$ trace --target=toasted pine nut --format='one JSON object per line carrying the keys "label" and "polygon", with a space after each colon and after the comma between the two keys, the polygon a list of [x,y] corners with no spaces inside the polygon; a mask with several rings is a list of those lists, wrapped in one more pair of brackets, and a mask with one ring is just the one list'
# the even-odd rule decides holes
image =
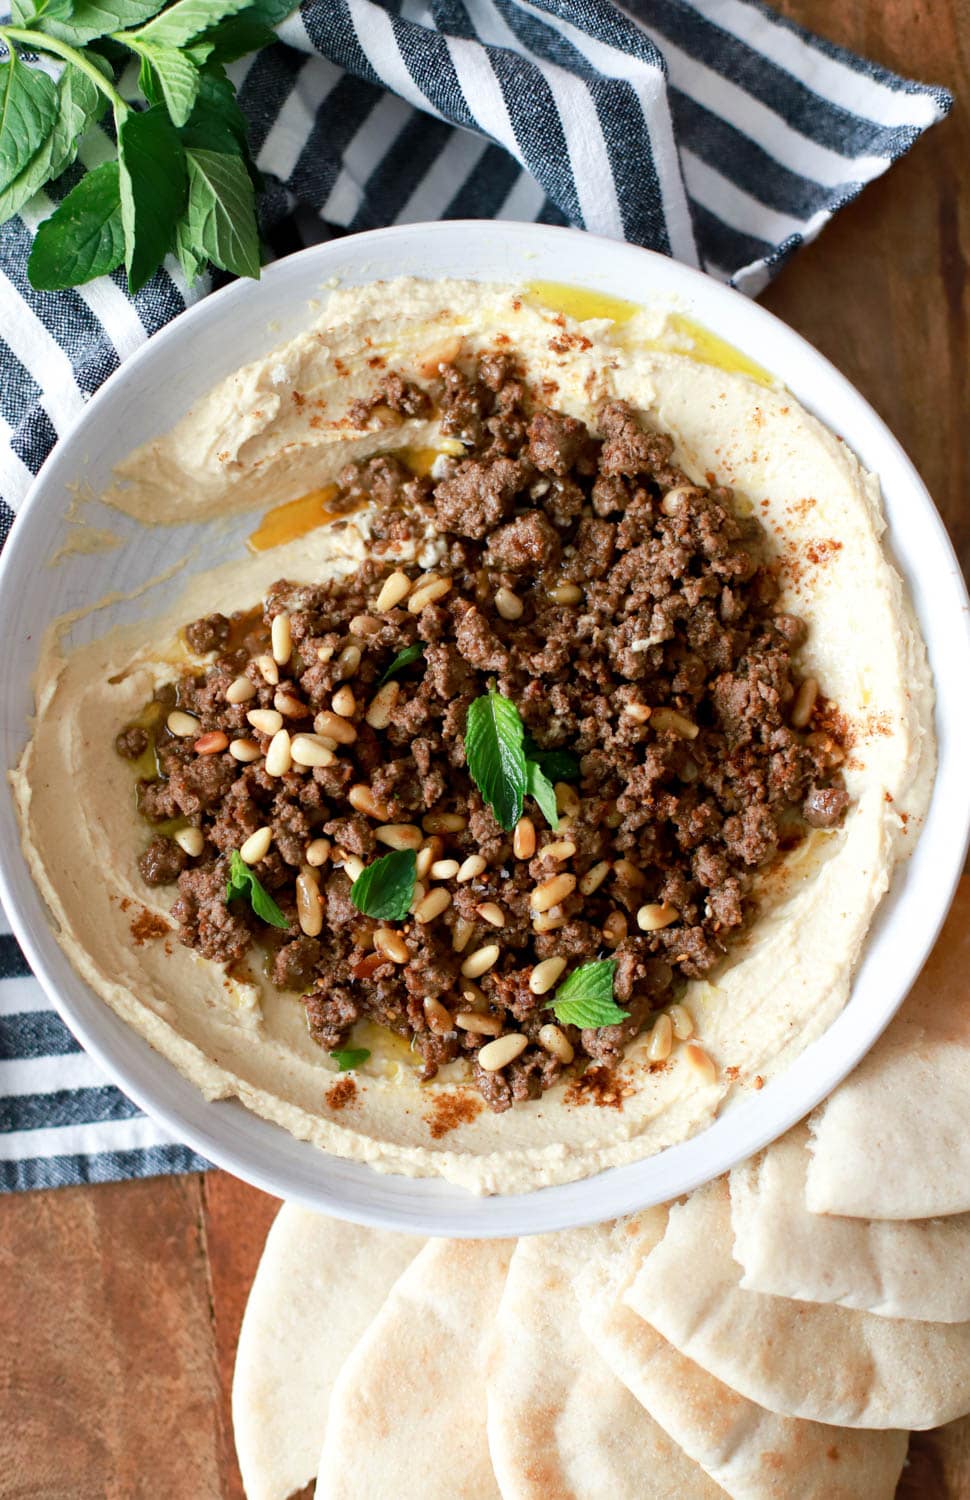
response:
{"label": "toasted pine nut", "polygon": [[499,945],[494,943],[485,945],[476,950],[465,959],[461,967],[461,973],[465,978],[475,979],[479,978],[494,966],[500,955]]}
{"label": "toasted pine nut", "polygon": [[350,788],[347,797],[350,805],[356,810],[386,826],[390,816],[388,808],[375,797],[370,787],[364,784],[356,784]]}
{"label": "toasted pine nut", "polygon": [[412,824],[383,824],[374,830],[375,836],[378,841],[393,849],[399,850],[408,849],[419,850],[422,840],[421,830]]}
{"label": "toasted pine nut", "polygon": [[425,815],[422,819],[422,827],[425,832],[434,834],[439,833],[459,832],[465,829],[469,820],[462,814],[442,812]]}
{"label": "toasted pine nut", "polygon": [[470,855],[461,863],[456,872],[456,879],[460,884],[471,880],[483,873],[487,867],[487,862],[482,855]]}
{"label": "toasted pine nut", "polygon": [[427,890],[426,886],[421,880],[417,880],[413,888],[412,899],[409,910],[412,915],[416,908],[424,898]]}
{"label": "toasted pine nut", "polygon": [[435,997],[428,996],[423,999],[423,1009],[430,1029],[435,1033],[441,1035],[446,1035],[452,1032],[455,1024],[450,1011]]}
{"label": "toasted pine nut", "polygon": [[521,617],[524,607],[520,598],[512,591],[505,587],[500,587],[496,592],[494,598],[495,607],[500,616],[507,621],[514,621]]}
{"label": "toasted pine nut", "polygon": [[584,873],[579,882],[579,889],[582,895],[592,895],[602,884],[609,872],[611,867],[609,861],[604,860],[597,863]]}
{"label": "toasted pine nut", "polygon": [[227,749],[229,743],[227,735],[222,731],[212,731],[202,735],[195,742],[193,748],[198,755],[208,755],[218,753]]}
{"label": "toasted pine nut", "polygon": [[390,724],[393,712],[401,693],[401,684],[394,678],[380,688],[372,700],[365,715],[366,722],[374,729],[384,729]]}
{"label": "toasted pine nut", "polygon": [[477,1061],[483,1069],[490,1072],[499,1071],[521,1055],[528,1045],[528,1038],[520,1033],[508,1033],[488,1043],[479,1050]]}
{"label": "toasted pine nut", "polygon": [[626,714],[636,722],[643,723],[651,718],[652,710],[650,706],[637,702],[630,701],[626,704],[624,710]]}
{"label": "toasted pine nut", "polygon": [[176,843],[191,857],[198,857],[203,851],[205,840],[202,831],[195,827],[188,827],[176,831],[173,836]]}
{"label": "toasted pine nut", "polygon": [[546,912],[534,914],[532,925],[535,934],[544,934],[561,929],[566,924],[566,918],[561,908],[557,906]]}
{"label": "toasted pine nut", "polygon": [[531,859],[535,853],[536,843],[536,834],[534,825],[531,819],[523,816],[516,824],[513,836],[513,851],[517,859]]}
{"label": "toasted pine nut", "polygon": [[462,1029],[480,1035],[496,1036],[500,1035],[504,1024],[500,1017],[493,1015],[470,1011],[456,1013],[455,1024]]}
{"label": "toasted pine nut", "polygon": [[268,825],[257,830],[244,841],[239,850],[240,857],[247,865],[254,865],[264,858],[270,847],[272,840],[272,830]]}
{"label": "toasted pine nut", "polygon": [[495,927],[503,927],[506,923],[506,917],[504,912],[498,904],[493,902],[486,902],[477,906],[476,911],[483,920]]}
{"label": "toasted pine nut", "polygon": [[565,782],[556,782],[554,788],[558,813],[563,816],[570,817],[576,817],[581,809],[581,800],[574,787]]}
{"label": "toasted pine nut", "polygon": [[624,857],[614,862],[613,869],[614,876],[623,883],[637,888],[645,886],[646,879],[642,872],[629,860]]}
{"label": "toasted pine nut", "polygon": [[272,738],[266,753],[264,764],[266,773],[271,776],[280,777],[290,770],[292,763],[290,735],[286,729],[280,729]]}
{"label": "toasted pine nut", "polygon": [[337,659],[337,667],[343,680],[349,679],[355,675],[360,665],[362,654],[360,648],[354,644],[350,644],[341,651]]}
{"label": "toasted pine nut", "polygon": [[238,675],[229,685],[226,690],[226,700],[230,703],[235,705],[251,700],[256,694],[256,685],[247,677]]}
{"label": "toasted pine nut", "polygon": [[643,931],[648,932],[657,931],[667,927],[680,919],[680,914],[677,909],[666,903],[658,904],[652,903],[641,906],[637,912],[637,925]]}
{"label": "toasted pine nut", "polygon": [[581,602],[583,595],[583,590],[577,585],[569,583],[564,583],[549,590],[549,596],[554,602],[564,605],[571,605]]}
{"label": "toasted pine nut", "polygon": [[331,845],[329,839],[321,837],[310,841],[305,850],[305,860],[312,867],[318,867],[325,864],[330,855]]}
{"label": "toasted pine nut", "polygon": [[259,732],[268,736],[272,736],[282,728],[283,720],[282,716],[276,709],[257,709],[248,711],[246,716],[249,723]]}
{"label": "toasted pine nut", "polygon": [[533,889],[530,900],[531,908],[534,913],[542,913],[559,904],[575,890],[577,882],[576,877],[570,873],[562,873],[545,880]]}
{"label": "toasted pine nut", "polygon": [[413,914],[417,922],[424,925],[441,915],[451,904],[451,894],[446,888],[439,886],[433,888],[413,910]]}
{"label": "toasted pine nut", "polygon": [[256,742],[247,738],[238,738],[229,743],[229,753],[239,762],[245,764],[252,763],[259,759],[262,752]]}
{"label": "toasted pine nut", "polygon": [[200,726],[198,719],[180,710],[174,710],[167,716],[166,725],[170,733],[177,737],[188,737],[197,734]]}
{"label": "toasted pine nut", "polygon": [[428,605],[444,597],[451,591],[453,581],[449,578],[442,578],[429,574],[417,579],[407,604],[408,611],[414,614],[418,614]]}
{"label": "toasted pine nut", "polygon": [[279,667],[271,655],[262,654],[255,658],[256,665],[266,683],[271,686],[276,686],[279,682]]}
{"label": "toasted pine nut", "polygon": [[271,626],[271,642],[273,659],[278,666],[284,665],[289,661],[292,650],[292,642],[290,616],[285,610],[274,616]]}
{"label": "toasted pine nut", "polygon": [[674,1036],[679,1040],[684,1041],[689,1040],[694,1033],[695,1028],[693,1019],[686,1007],[679,1003],[673,1003],[667,1009],[672,1023]]}
{"label": "toasted pine nut", "polygon": [[453,925],[452,934],[452,951],[460,953],[464,950],[473,934],[476,925],[464,918],[458,918]]}
{"label": "toasted pine nut", "polygon": [[317,660],[323,663],[329,662],[333,657],[335,653],[335,646],[328,644],[317,648],[316,653]]}
{"label": "toasted pine nut", "polygon": [[566,957],[556,955],[548,958],[535,965],[529,979],[529,990],[536,995],[544,995],[558,982],[567,965]]}
{"label": "toasted pine nut", "polygon": [[381,627],[381,622],[372,615],[364,613],[354,616],[350,622],[351,635],[365,637],[377,633]]}
{"label": "toasted pine nut", "polygon": [[351,688],[345,685],[339,688],[333,697],[332,702],[333,711],[342,718],[351,718],[357,710],[356,698]]}
{"label": "toasted pine nut", "polygon": [[342,862],[344,870],[350,880],[355,883],[365,869],[364,861],[360,857],[344,851],[342,857]]}
{"label": "toasted pine nut", "polygon": [[418,850],[416,860],[416,874],[419,879],[426,879],[429,875],[432,864],[436,862],[441,855],[444,847],[443,840],[437,836],[431,836]]}
{"label": "toasted pine nut", "polygon": [[314,730],[317,734],[331,739],[340,744],[351,744],[356,742],[358,736],[356,728],[343,717],[329,710],[325,710],[318,713],[314,719]]}
{"label": "toasted pine nut", "polygon": [[670,1016],[662,1012],[655,1022],[650,1032],[647,1054],[650,1061],[659,1062],[665,1061],[669,1057],[673,1043],[673,1030]]}
{"label": "toasted pine nut", "polygon": [[563,1031],[556,1025],[552,1023],[547,1023],[540,1028],[537,1039],[541,1047],[566,1065],[573,1061],[575,1054],[574,1049]]}
{"label": "toasted pine nut", "polygon": [[373,935],[374,948],[393,962],[399,964],[407,963],[410,957],[410,953],[404,940],[398,932],[389,928],[378,928]]}
{"label": "toasted pine nut", "polygon": [[694,1042],[688,1042],[684,1050],[687,1061],[692,1070],[698,1075],[701,1081],[710,1084],[714,1083],[717,1078],[717,1072],[715,1064],[706,1052]]}
{"label": "toasted pine nut", "polygon": [[412,586],[410,578],[402,571],[398,570],[390,574],[384,582],[376,599],[374,608],[381,612],[389,610],[400,604],[409,594]]}
{"label": "toasted pine nut", "polygon": [[619,911],[614,911],[608,915],[603,925],[602,931],[605,943],[610,947],[615,947],[626,938],[628,931],[627,919],[624,913]]}
{"label": "toasted pine nut", "polygon": [[332,751],[315,735],[307,734],[299,734],[293,737],[291,745],[291,756],[295,764],[306,767],[324,767],[332,764],[336,757]]}
{"label": "toasted pine nut", "polygon": [[284,687],[280,687],[274,695],[274,708],[286,717],[295,718],[307,717],[308,711],[307,705]]}
{"label": "toasted pine nut", "polygon": [[663,514],[670,516],[677,514],[684,506],[688,498],[702,492],[695,486],[688,484],[674,487],[667,491],[660,502],[660,508]]}
{"label": "toasted pine nut", "polygon": [[699,733],[699,726],[684,715],[673,709],[665,707],[652,709],[651,718],[651,727],[661,732],[670,732],[682,738],[694,741]]}
{"label": "toasted pine nut", "polygon": [[803,680],[796,695],[791,714],[791,725],[796,728],[804,728],[810,720],[819,692],[819,685],[816,679],[810,677]]}
{"label": "toasted pine nut", "polygon": [[557,861],[571,858],[576,852],[576,844],[566,838],[548,843],[539,851],[542,858],[549,858]]}
{"label": "toasted pine nut", "polygon": [[459,862],[454,858],[436,860],[431,863],[428,872],[431,878],[437,880],[445,880],[454,878],[457,874],[459,869]]}
{"label": "toasted pine nut", "polygon": [[296,878],[296,896],[298,920],[303,933],[311,937],[319,936],[323,925],[323,902],[315,870],[308,866],[304,866]]}

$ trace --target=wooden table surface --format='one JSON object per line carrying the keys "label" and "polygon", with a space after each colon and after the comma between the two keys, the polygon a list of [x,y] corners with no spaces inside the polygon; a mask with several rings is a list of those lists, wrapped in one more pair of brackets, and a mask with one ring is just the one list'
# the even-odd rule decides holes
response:
{"label": "wooden table surface", "polygon": [[[228,1400],[236,1336],[246,1294],[277,1202],[219,1172],[10,1196],[0,1202],[0,1500],[243,1500],[233,1449]],[[947,85],[957,94],[953,112],[800,254],[762,300],[833,360],[870,400],[911,453],[947,522],[966,569],[970,572],[968,258],[970,254],[970,0],[782,0],[786,16],[910,76]],[[908,1500],[970,1500],[970,1432],[963,1423],[914,1441],[902,1495]]]}

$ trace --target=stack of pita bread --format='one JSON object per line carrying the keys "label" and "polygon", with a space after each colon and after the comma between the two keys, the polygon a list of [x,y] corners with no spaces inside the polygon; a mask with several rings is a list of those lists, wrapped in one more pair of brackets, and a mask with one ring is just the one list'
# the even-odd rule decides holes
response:
{"label": "stack of pita bread", "polygon": [[243,1323],[233,1395],[237,1447],[248,1500],[287,1500],[316,1476],[315,1500],[676,1500],[892,1500],[905,1463],[909,1430],[937,1427],[970,1413],[970,1079],[970,888],[966,887],[940,946],[896,1020],[855,1074],[808,1120],[756,1157],[684,1200],[590,1229],[512,1241],[424,1241],[340,1223],[285,1205],[270,1232]]}

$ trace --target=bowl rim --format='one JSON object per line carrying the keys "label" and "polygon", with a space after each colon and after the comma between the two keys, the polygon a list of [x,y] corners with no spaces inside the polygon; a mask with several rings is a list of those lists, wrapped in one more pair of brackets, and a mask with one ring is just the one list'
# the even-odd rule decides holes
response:
{"label": "bowl rim", "polygon": [[[152,1055],[144,1077],[134,1075],[106,1025],[88,1024],[53,972],[68,962],[53,934],[49,913],[33,883],[17,837],[11,848],[0,841],[0,895],[12,930],[49,1000],[86,1050],[125,1094],[166,1130],[212,1162],[266,1192],[361,1223],[416,1232],[482,1237],[541,1232],[602,1221],[692,1190],[755,1152],[803,1118],[851,1071],[895,1014],[933,947],[954,895],[970,841],[970,784],[944,830],[945,857],[937,861],[934,900],[899,975],[898,994],[860,1044],[858,1040],[808,1088],[778,1089],[819,1045],[812,1045],[758,1096],[739,1105],[685,1141],[632,1165],[612,1168],[578,1181],[515,1194],[478,1197],[439,1179],[377,1173],[365,1163],[338,1158],[302,1141],[297,1146],[336,1166],[336,1188],[306,1181],[308,1175],[287,1165],[272,1169],[225,1112],[241,1110],[262,1129],[295,1141],[282,1127],[254,1116],[239,1101],[205,1102],[204,1121],[168,1104],[154,1070],[175,1069],[132,1030],[131,1036]],[[289,255],[263,269],[263,282],[235,281],[195,303],[145,341],[101,386],[36,475],[0,558],[0,629],[34,518],[49,489],[131,372],[192,332],[196,337],[233,302],[244,303],[269,281],[294,275],[294,266],[318,271],[320,283],[350,251],[360,256],[422,235],[445,241],[497,236],[522,247],[569,241],[580,253],[572,285],[589,286],[600,258],[634,256],[643,267],[644,299],[696,290],[707,311],[742,307],[752,337],[739,345],[747,353],[761,327],[807,362],[814,383],[844,400],[849,436],[868,423],[870,441],[879,443],[901,486],[911,493],[936,550],[947,560],[948,581],[964,625],[956,647],[970,677],[970,603],[952,543],[922,479],[899,443],[869,403],[827,358],[774,314],[699,271],[651,251],[570,228],[495,221],[453,220],[393,226],[329,241]],[[675,1191],[637,1190],[636,1177],[650,1178],[649,1165],[674,1154],[679,1166]],[[39,898],[46,918],[46,932],[36,940],[26,904]],[[366,1173],[362,1195],[340,1193],[342,1182]],[[911,587],[913,558],[897,559]],[[848,1004],[819,1040],[829,1037],[848,1012]],[[106,1017],[129,1030],[96,995]],[[727,1118],[735,1124],[734,1132],[717,1131]],[[812,403],[802,392],[792,392],[811,411]],[[937,723],[949,706],[936,701]],[[890,898],[886,896],[876,916],[877,925]]]}

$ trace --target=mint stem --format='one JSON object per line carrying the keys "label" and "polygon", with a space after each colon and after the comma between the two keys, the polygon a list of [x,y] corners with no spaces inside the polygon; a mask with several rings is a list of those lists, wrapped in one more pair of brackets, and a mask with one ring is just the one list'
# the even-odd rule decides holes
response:
{"label": "mint stem", "polygon": [[10,53],[14,51],[12,43],[17,42],[32,50],[49,53],[76,67],[87,76],[104,95],[110,100],[117,120],[127,112],[128,106],[114,87],[99,69],[74,47],[48,35],[31,29],[0,25],[0,37],[6,44]]}

